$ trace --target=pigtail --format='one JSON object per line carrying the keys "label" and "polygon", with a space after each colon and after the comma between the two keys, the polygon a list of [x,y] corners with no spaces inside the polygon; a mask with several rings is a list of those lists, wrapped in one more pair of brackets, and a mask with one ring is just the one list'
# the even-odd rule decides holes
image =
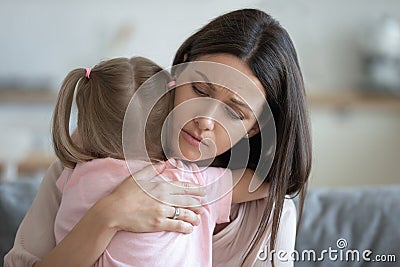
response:
{"label": "pigtail", "polygon": [[[52,134],[55,153],[65,166],[72,168],[79,162],[85,162],[93,159],[110,157],[123,160],[124,154],[122,140],[122,134],[124,119],[129,102],[137,89],[151,77],[163,69],[148,59],[138,57],[133,59],[123,58],[116,58],[100,62],[91,69],[76,69],[70,72],[65,79],[60,90],[53,117]],[[169,108],[169,99],[161,99],[155,108],[150,121],[151,130],[146,132],[151,140],[160,138],[159,125],[163,122]],[[74,95],[78,113],[77,126],[78,140],[74,140],[69,131],[70,116]],[[143,97],[149,96],[153,100],[155,93],[154,89],[161,86],[152,79],[146,87]],[[162,152],[159,147],[149,154],[158,159],[162,159]]]}
{"label": "pigtail", "polygon": [[76,164],[78,162],[82,160],[89,160],[93,158],[86,154],[82,150],[72,139],[69,129],[71,110],[75,89],[80,86],[81,79],[85,79],[85,69],[75,69],[68,74],[64,80],[60,90],[53,115],[52,130],[53,147],[56,155],[66,167],[73,168]]}

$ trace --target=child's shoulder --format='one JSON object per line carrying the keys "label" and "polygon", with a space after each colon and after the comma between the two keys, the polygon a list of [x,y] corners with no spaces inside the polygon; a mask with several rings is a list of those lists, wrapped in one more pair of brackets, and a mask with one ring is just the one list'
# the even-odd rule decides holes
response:
{"label": "child's shoulder", "polygon": [[208,184],[212,183],[222,178],[230,178],[232,177],[232,173],[230,169],[226,168],[217,167],[205,166],[198,166],[198,165],[194,163],[190,163],[192,170],[197,172],[206,180]]}

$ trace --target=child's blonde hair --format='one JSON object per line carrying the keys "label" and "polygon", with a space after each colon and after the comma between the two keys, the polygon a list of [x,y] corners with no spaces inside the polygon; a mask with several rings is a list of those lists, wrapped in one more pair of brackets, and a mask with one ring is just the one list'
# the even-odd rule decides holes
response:
{"label": "child's blonde hair", "polygon": [[[55,153],[65,166],[74,167],[77,162],[88,161],[97,158],[113,157],[114,158],[123,159],[122,130],[125,113],[132,96],[141,85],[152,76],[159,72],[163,69],[153,62],[143,57],[135,57],[130,59],[126,58],[117,58],[101,62],[92,69],[88,78],[85,68],[75,69],[68,74],[64,80],[59,93],[53,116],[52,135]],[[160,127],[154,127],[163,123],[172,105],[172,98],[171,94],[166,94],[155,106],[151,112],[147,122],[145,134],[147,150],[151,159],[160,160],[164,159],[161,143],[161,132]],[[72,140],[69,128],[71,108],[76,89],[76,103],[78,111],[77,129],[79,138],[79,145]],[[151,90],[151,82],[146,84],[145,90]],[[165,72],[165,85],[170,77]]]}

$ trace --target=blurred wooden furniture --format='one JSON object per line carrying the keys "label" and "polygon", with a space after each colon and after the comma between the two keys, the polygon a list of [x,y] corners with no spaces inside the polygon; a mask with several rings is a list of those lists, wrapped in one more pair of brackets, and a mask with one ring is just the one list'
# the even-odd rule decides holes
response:
{"label": "blurred wooden furniture", "polygon": [[[0,87],[0,105],[14,105],[18,107],[27,105],[32,107],[41,106],[53,106],[56,102],[58,92],[47,88],[31,88],[27,89],[21,88],[8,88]],[[55,157],[50,151],[32,151],[25,155],[18,163],[18,177],[31,177],[36,175],[45,171],[55,159]],[[0,162],[0,173],[2,173],[5,168],[5,162]],[[5,116],[7,115],[3,114],[1,115]]]}
{"label": "blurred wooden furniture", "polygon": [[57,92],[49,90],[10,90],[2,88],[0,91],[0,104],[11,103],[16,103],[39,104],[55,104],[57,97]]}
{"label": "blurred wooden furniture", "polygon": [[311,108],[330,108],[339,110],[351,108],[369,108],[385,110],[400,111],[400,96],[387,94],[369,93],[360,93],[352,91],[350,92],[339,92],[317,93],[308,93],[308,103]]}
{"label": "blurred wooden furniture", "polygon": [[46,171],[49,166],[56,160],[56,156],[54,154],[46,152],[32,152],[28,154],[19,162],[18,167],[18,171],[20,175],[35,173],[43,171]]}
{"label": "blurred wooden furniture", "polygon": [[[18,176],[21,177],[31,177],[36,175],[36,174],[45,172],[48,168],[56,159],[55,155],[51,153],[47,152],[31,152],[26,155],[18,164]],[[1,174],[5,167],[5,162],[1,162],[0,165],[0,172]]]}

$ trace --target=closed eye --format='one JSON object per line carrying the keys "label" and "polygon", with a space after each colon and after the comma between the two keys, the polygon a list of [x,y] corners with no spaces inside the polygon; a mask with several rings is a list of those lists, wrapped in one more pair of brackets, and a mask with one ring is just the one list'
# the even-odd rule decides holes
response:
{"label": "closed eye", "polygon": [[205,90],[198,88],[200,87],[197,87],[193,82],[192,84],[192,90],[197,94],[200,96],[210,96],[205,92],[203,91]]}
{"label": "closed eye", "polygon": [[231,118],[235,119],[236,120],[244,120],[244,116],[236,112],[235,110],[228,106],[226,106],[226,109]]}
{"label": "closed eye", "polygon": [[[237,112],[232,108],[229,106],[225,106],[225,109],[228,114],[232,119],[237,120],[244,120],[245,118],[245,116],[244,115]],[[209,97],[211,96],[207,93],[206,89],[202,89],[202,88],[196,85],[196,83],[192,83],[191,86],[192,86],[192,90],[198,95],[202,97]]]}

